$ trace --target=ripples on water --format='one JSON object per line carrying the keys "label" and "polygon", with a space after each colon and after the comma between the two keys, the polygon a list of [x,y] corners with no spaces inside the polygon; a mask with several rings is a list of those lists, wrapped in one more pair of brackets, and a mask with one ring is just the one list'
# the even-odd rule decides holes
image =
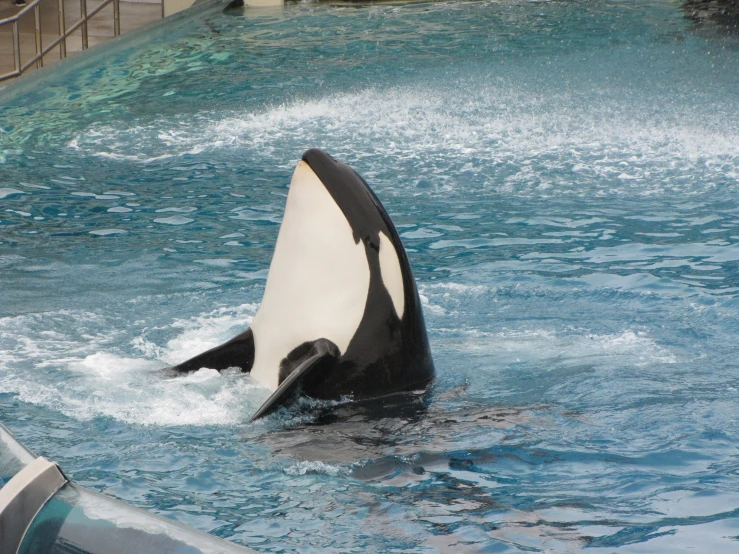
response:
{"label": "ripples on water", "polygon": [[[739,167],[739,48],[735,37],[695,29],[673,2],[359,4],[355,5],[294,4],[281,9],[222,12],[223,5],[204,6],[150,34],[134,35],[5,88],[0,114],[0,418],[37,452],[58,461],[75,481],[261,551],[547,552],[664,552],[690,547],[706,552],[734,552],[739,537],[738,355]],[[416,399],[397,399],[392,409],[307,403],[253,426],[245,423],[268,393],[241,374],[207,371],[167,380],[158,370],[227,339],[249,324],[260,301],[293,165],[305,148],[321,145],[359,170],[371,183],[399,227],[418,281],[439,376],[432,392]]]}

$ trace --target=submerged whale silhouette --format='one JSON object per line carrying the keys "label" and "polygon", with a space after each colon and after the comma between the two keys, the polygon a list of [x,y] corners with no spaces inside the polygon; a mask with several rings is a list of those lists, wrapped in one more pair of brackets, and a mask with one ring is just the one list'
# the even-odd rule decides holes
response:
{"label": "submerged whale silhouette", "polygon": [[418,292],[405,251],[396,230],[385,209],[367,184],[354,170],[317,148],[305,152],[293,175],[262,302],[249,330],[222,344],[174,367],[178,371],[194,371],[204,367],[220,370],[237,366],[274,391],[253,417],[252,421],[290,403],[299,392],[316,399],[337,400],[346,395],[360,400],[424,388],[434,377],[434,369]]}

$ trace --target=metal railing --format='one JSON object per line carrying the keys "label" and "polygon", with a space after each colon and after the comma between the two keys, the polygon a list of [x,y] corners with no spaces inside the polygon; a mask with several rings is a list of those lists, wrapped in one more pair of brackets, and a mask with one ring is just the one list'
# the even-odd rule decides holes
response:
{"label": "metal railing", "polygon": [[[113,32],[116,37],[120,35],[120,0],[104,0],[89,13],[87,9],[87,0],[80,0],[80,19],[67,28],[66,26],[64,0],[57,0],[58,22],[58,32],[59,36],[44,48],[42,41],[40,4],[46,0],[34,0],[14,16],[0,20],[0,27],[7,25],[12,25],[14,71],[0,75],[0,82],[21,75],[35,64],[36,68],[43,67],[43,58],[58,46],[60,60],[67,56],[67,39],[76,31],[81,28],[81,45],[83,50],[88,48],[88,21],[108,5],[113,4]],[[23,64],[21,59],[20,36],[19,20],[33,11],[35,42],[35,55]]]}

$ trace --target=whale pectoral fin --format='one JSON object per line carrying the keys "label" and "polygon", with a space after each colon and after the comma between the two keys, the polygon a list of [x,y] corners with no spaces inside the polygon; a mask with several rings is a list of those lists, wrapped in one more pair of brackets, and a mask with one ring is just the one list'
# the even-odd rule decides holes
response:
{"label": "whale pectoral fin", "polygon": [[250,372],[253,365],[255,353],[253,331],[249,329],[223,344],[198,355],[170,369],[177,371],[186,372],[195,371],[203,367],[219,370],[219,371],[230,367],[239,367],[244,372]]}
{"label": "whale pectoral fin", "polygon": [[339,351],[334,343],[326,339],[320,339],[314,342],[307,358],[298,365],[286,376],[277,389],[263,404],[250,420],[250,423],[273,412],[290,401],[307,380],[314,380],[319,377],[322,372],[332,369],[339,359]]}

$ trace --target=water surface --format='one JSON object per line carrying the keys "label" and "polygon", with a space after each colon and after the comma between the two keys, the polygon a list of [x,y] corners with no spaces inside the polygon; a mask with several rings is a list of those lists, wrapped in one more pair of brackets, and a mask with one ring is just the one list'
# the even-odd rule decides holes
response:
{"label": "water surface", "polygon": [[[263,552],[597,552],[736,551],[739,539],[739,352],[736,339],[739,328],[739,44],[736,37],[686,19],[677,2],[652,1],[289,4],[285,8],[223,12],[224,4],[210,4],[0,89],[0,419],[34,451],[59,462],[67,474],[83,485]],[[377,415],[307,402],[251,426],[246,422],[269,393],[240,373],[207,371],[168,380],[156,371],[229,339],[249,324],[259,305],[293,167],[308,147],[323,147],[365,176],[397,225],[419,282],[438,378],[430,394]]]}

